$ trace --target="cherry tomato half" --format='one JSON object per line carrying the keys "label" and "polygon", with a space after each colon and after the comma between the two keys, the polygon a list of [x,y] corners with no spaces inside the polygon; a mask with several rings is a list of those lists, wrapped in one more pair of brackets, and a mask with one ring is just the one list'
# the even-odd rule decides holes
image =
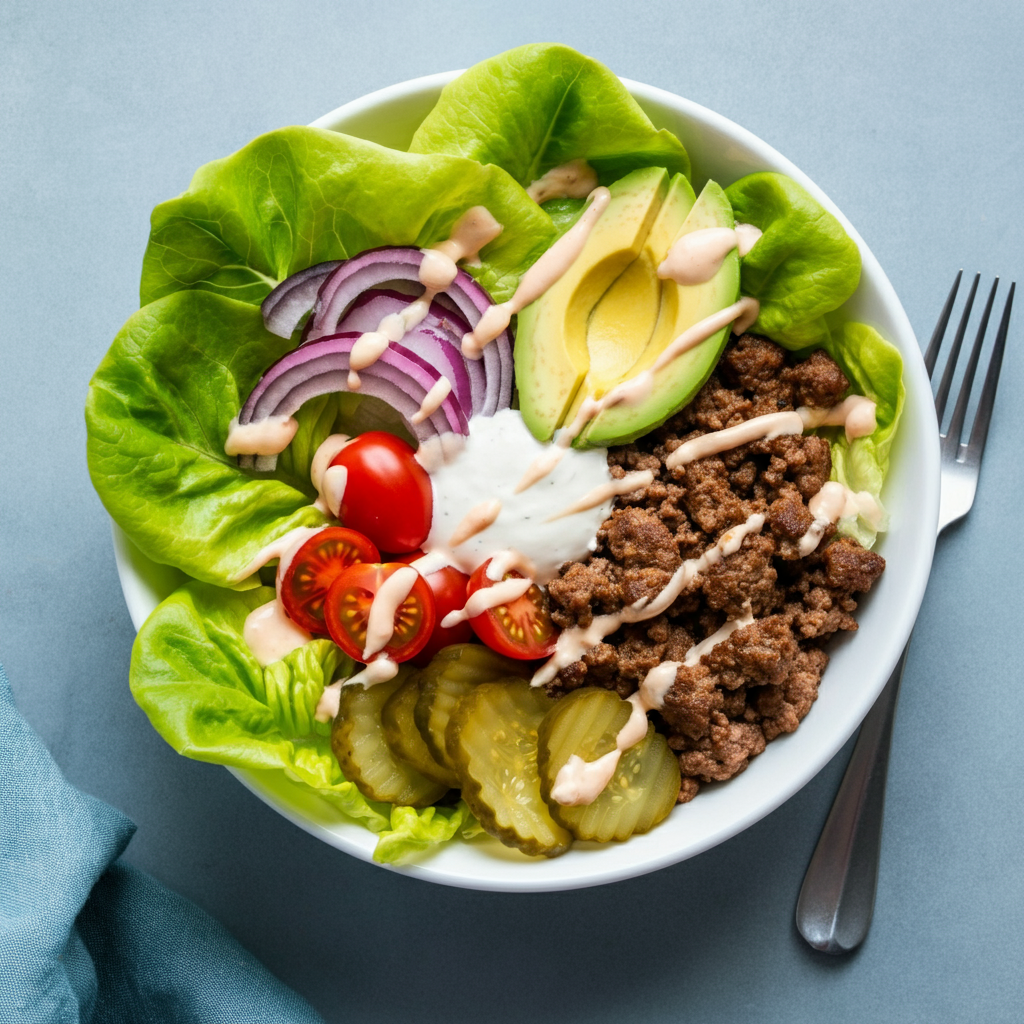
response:
{"label": "cherry tomato half", "polygon": [[[429,573],[424,577],[434,596],[436,608],[436,624],[433,632],[425,647],[412,659],[417,666],[425,667],[436,653],[446,646],[474,641],[474,633],[467,620],[449,628],[442,627],[441,622],[449,612],[463,608],[467,598],[467,587],[470,577],[451,565]],[[392,556],[394,561],[410,564],[423,556],[422,550],[406,554]]]}
{"label": "cherry tomato half", "polygon": [[286,613],[295,623],[312,633],[325,634],[327,630],[324,621],[323,607],[327,592],[336,578],[351,565],[363,562],[377,562],[380,557],[377,549],[369,539],[354,530],[338,527],[328,527],[311,536],[297,551],[285,567],[283,575],[279,572],[279,594]]}
{"label": "cherry tomato half", "polygon": [[[357,661],[363,662],[371,606],[382,585],[399,570],[406,568],[402,563],[357,564],[349,567],[331,585],[324,604],[324,619],[331,638],[344,652]],[[394,633],[380,653],[397,662],[407,661],[421,651],[431,637],[436,621],[436,612],[433,594],[422,576],[417,576],[409,594],[396,608],[393,619]]]}
{"label": "cherry tomato half", "polygon": [[[559,631],[551,619],[546,591],[534,583],[525,594],[511,602],[488,610],[469,620],[474,631],[483,642],[497,652],[516,659],[528,660],[546,657],[554,651]],[[486,576],[489,560],[476,569],[470,579],[467,595],[471,596],[479,590],[492,587],[495,583]],[[519,571],[510,570],[501,579],[525,578]]]}
{"label": "cherry tomato half", "polygon": [[366,535],[383,551],[408,552],[420,547],[429,533],[432,515],[432,490],[429,475],[414,458],[414,449],[402,439],[383,431],[372,431],[358,436],[346,445],[331,462],[330,466],[343,466],[349,471],[339,517],[345,525]]}

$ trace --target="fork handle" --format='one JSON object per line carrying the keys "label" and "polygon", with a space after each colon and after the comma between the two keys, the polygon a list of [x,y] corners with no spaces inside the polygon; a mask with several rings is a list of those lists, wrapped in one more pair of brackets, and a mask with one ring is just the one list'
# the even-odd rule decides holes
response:
{"label": "fork handle", "polygon": [[853,951],[865,938],[872,918],[877,880],[889,753],[897,699],[909,646],[908,642],[883,690],[863,724],[839,790],[808,867],[796,906],[796,924],[801,935],[813,948],[831,955]]}

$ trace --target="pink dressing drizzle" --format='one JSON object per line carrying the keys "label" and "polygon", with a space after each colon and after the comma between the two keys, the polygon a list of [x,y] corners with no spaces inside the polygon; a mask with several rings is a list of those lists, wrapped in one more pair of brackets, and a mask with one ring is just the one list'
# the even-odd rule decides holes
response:
{"label": "pink dressing drizzle", "polygon": [[451,628],[460,623],[476,617],[485,611],[511,602],[522,596],[534,585],[531,578],[512,578],[496,583],[490,587],[479,590],[469,597],[464,607],[448,613],[441,621],[442,628]]}
{"label": "pink dressing drizzle", "polygon": [[553,168],[529,185],[526,190],[529,197],[539,204],[555,198],[586,198],[599,184],[596,172],[585,160],[577,159]]}
{"label": "pink dressing drizzle", "polygon": [[456,527],[451,536],[448,543],[451,548],[457,547],[488,528],[496,521],[501,511],[502,505],[499,499],[488,499],[473,506]]}
{"label": "pink dressing drizzle", "polygon": [[397,570],[382,583],[372,601],[368,616],[365,646],[363,652],[363,661],[368,663],[373,656],[387,646],[394,634],[394,619],[403,602],[407,599],[420,574],[413,566],[404,566]]}
{"label": "pink dressing drizzle", "polygon": [[733,426],[704,434],[683,443],[666,457],[666,468],[673,469],[681,465],[735,448],[743,444],[763,439],[773,439],[779,436],[791,434],[802,434],[805,422],[797,412],[789,411],[768,414],[752,418]]}
{"label": "pink dressing drizzle", "polygon": [[[419,270],[419,280],[424,289],[422,295],[397,313],[389,314],[380,321],[376,330],[363,333],[354,344],[350,356],[349,389],[358,390],[362,384],[358,372],[374,364],[391,343],[397,343],[424,319],[435,296],[449,287],[458,275],[458,260],[475,260],[482,248],[500,234],[503,228],[484,206],[476,206],[467,210],[456,222],[448,239],[422,250],[423,256]],[[444,400],[445,394],[436,405]]]}
{"label": "pink dressing drizzle", "polygon": [[663,707],[665,695],[675,680],[680,663],[667,661],[656,666],[649,671],[637,691],[627,699],[632,706],[629,718],[617,735],[616,748],[591,763],[573,754],[558,772],[551,793],[552,799],[564,806],[580,806],[592,804],[612,779],[622,754],[644,738],[648,730],[648,711]]}
{"label": "pink dressing drizzle", "polygon": [[606,187],[597,187],[590,195],[590,204],[574,225],[545,251],[523,276],[512,298],[506,302],[490,306],[472,332],[465,334],[462,341],[462,353],[466,358],[480,359],[484,348],[508,327],[512,316],[540,297],[564,275],[581,253],[592,229],[609,204],[612,195]]}
{"label": "pink dressing drizzle", "polygon": [[851,395],[836,405],[828,409],[824,409],[804,406],[797,409],[806,429],[812,429],[822,426],[843,426],[848,441],[872,434],[877,426],[875,402],[863,396]]}
{"label": "pink dressing drizzle", "polygon": [[761,236],[761,230],[750,224],[738,224],[735,228],[713,227],[689,232],[678,239],[671,247],[657,271],[659,278],[674,280],[678,285],[690,286],[704,283],[711,280],[719,270],[727,254],[735,248],[740,257],[745,256]]}
{"label": "pink dressing drizzle", "polygon": [[614,479],[593,489],[576,502],[564,509],[548,517],[546,521],[551,522],[564,517],[594,508],[611,499],[648,486],[653,483],[654,475],[650,469],[628,473],[620,479]]}
{"label": "pink dressing drizzle", "polygon": [[580,658],[623,624],[647,620],[667,610],[681,593],[690,586],[696,576],[725,557],[738,551],[747,535],[760,533],[766,519],[762,513],[754,513],[745,522],[727,530],[715,544],[698,557],[683,562],[663,589],[650,601],[645,598],[613,614],[595,616],[588,627],[574,627],[562,631],[558,638],[555,653],[533,676],[531,685],[540,686],[550,682],[560,670]]}
{"label": "pink dressing drizzle", "polygon": [[243,638],[260,665],[265,667],[312,640],[312,636],[287,617],[279,601],[275,599],[255,609],[246,617],[243,628]]}
{"label": "pink dressing drizzle", "polygon": [[298,428],[298,423],[292,416],[271,416],[257,422],[240,425],[237,417],[232,418],[224,446],[225,454],[230,456],[245,455],[275,456],[284,451],[293,438]]}

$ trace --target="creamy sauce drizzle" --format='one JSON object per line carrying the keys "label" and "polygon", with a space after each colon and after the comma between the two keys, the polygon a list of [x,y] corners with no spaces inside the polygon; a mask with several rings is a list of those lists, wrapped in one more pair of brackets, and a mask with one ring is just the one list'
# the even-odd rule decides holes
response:
{"label": "creamy sauce drizzle", "polygon": [[493,582],[499,581],[510,571],[515,570],[520,572],[524,577],[536,578],[536,568],[533,562],[526,556],[514,548],[508,548],[497,552],[491,559],[485,571],[486,577]]}
{"label": "creamy sauce drizzle", "polygon": [[399,610],[408,597],[420,574],[413,566],[404,566],[395,572],[382,583],[372,601],[368,616],[365,646],[363,652],[363,661],[367,662],[390,642],[394,634],[395,618]]}
{"label": "creamy sauce drizzle", "polygon": [[413,457],[428,473],[432,474],[455,459],[464,448],[467,440],[466,436],[448,432],[432,436],[421,442]]}
{"label": "creamy sauce drizzle", "polygon": [[663,589],[650,602],[645,598],[613,614],[595,616],[588,627],[574,627],[561,631],[554,654],[533,676],[532,685],[539,686],[551,681],[559,671],[580,658],[623,624],[647,620],[665,612],[682,592],[689,587],[698,573],[704,571],[725,557],[738,551],[747,535],[759,533],[764,526],[765,516],[756,512],[744,522],[726,531],[715,544],[700,556],[683,562]]}
{"label": "creamy sauce drizzle", "polygon": [[410,563],[411,567],[415,569],[423,576],[428,576],[435,572],[442,570],[450,564],[443,552],[437,551],[431,551]]}
{"label": "creamy sauce drizzle", "polygon": [[225,454],[230,456],[247,455],[275,456],[283,451],[293,439],[298,427],[298,422],[292,416],[271,416],[263,420],[246,424],[239,424],[237,416],[230,421],[228,433],[224,447]]}
{"label": "creamy sauce drizzle", "polygon": [[340,511],[347,486],[348,470],[345,466],[330,466],[323,475],[321,497],[331,515],[340,519]]}
{"label": "creamy sauce drizzle", "polygon": [[480,359],[485,347],[507,328],[512,316],[537,299],[563,276],[580,254],[592,229],[609,204],[611,196],[608,188],[598,187],[590,194],[591,202],[577,222],[545,251],[523,276],[512,298],[505,302],[489,307],[472,332],[465,334],[462,341],[462,353],[466,358]]}
{"label": "creamy sauce drizzle", "polygon": [[324,527],[298,527],[289,531],[260,550],[246,566],[243,570],[231,577],[232,582],[238,582],[247,578],[274,559],[281,559],[289,552],[294,553],[310,537],[324,529]]}
{"label": "creamy sauce drizzle", "polygon": [[607,409],[622,404],[639,404],[653,392],[656,373],[681,355],[702,343],[731,323],[733,333],[741,334],[756,320],[760,308],[757,300],[750,297],[742,297],[739,301],[707,317],[688,328],[665,348],[649,369],[614,386],[600,400],[589,396],[583,401],[573,421],[560,432],[556,444],[567,449],[590,421]]}
{"label": "creamy sauce drizzle", "polygon": [[345,680],[338,680],[325,687],[317,706],[314,717],[317,722],[327,722],[333,720],[339,712],[341,689],[346,685],[361,685],[367,687],[388,681],[396,676],[399,668],[398,664],[386,657],[380,657],[368,665],[360,672]]}
{"label": "creamy sauce drizzle", "polygon": [[611,499],[653,484],[654,474],[649,470],[630,472],[620,479],[614,479],[593,489],[572,505],[549,517],[546,521],[551,522],[564,517],[594,508]]}
{"label": "creamy sauce drizzle", "polygon": [[351,440],[349,436],[344,434],[332,434],[325,439],[318,448],[312,460],[310,474],[312,483],[318,494],[323,494],[322,482],[324,475],[333,460],[347,444]]}
{"label": "creamy sauce drizzle", "polygon": [[418,410],[411,418],[410,422],[415,425],[425,421],[437,410],[452,391],[452,383],[447,377],[441,376],[425,395]]}
{"label": "creamy sauce drizzle", "polygon": [[710,432],[685,442],[668,455],[665,466],[670,469],[715,454],[730,450],[743,444],[762,439],[773,439],[779,436],[803,433],[804,421],[798,412],[788,411],[753,417],[734,426]]}
{"label": "creamy sauce drizzle", "polygon": [[684,656],[683,666],[692,667],[700,662],[701,657],[726,640],[737,630],[752,624],[755,621],[748,602],[746,613],[739,619],[729,620],[715,632],[689,649]]}
{"label": "creamy sauce drizzle", "polygon": [[531,183],[526,190],[530,198],[539,204],[555,198],[586,198],[598,185],[597,174],[585,160],[577,159],[553,168]]}
{"label": "creamy sauce drizzle", "polygon": [[448,613],[441,622],[442,628],[451,628],[466,620],[477,617],[485,611],[510,603],[525,594],[534,584],[530,578],[514,578],[496,583],[490,587],[479,590],[469,597],[464,607]]}
{"label": "creamy sauce drizzle", "polygon": [[495,522],[500,514],[502,506],[498,499],[490,499],[479,503],[472,508],[460,522],[449,538],[449,547],[457,547],[488,528]]}
{"label": "creamy sauce drizzle", "polygon": [[868,491],[854,492],[839,482],[829,481],[808,501],[808,509],[815,520],[798,542],[799,557],[806,557],[817,548],[826,529],[840,518],[856,515],[862,516],[877,530],[885,518],[884,509]]}
{"label": "creamy sauce drizzle", "polygon": [[657,271],[659,278],[672,280],[681,285],[697,285],[711,280],[719,270],[727,254],[735,247],[740,257],[745,256],[761,236],[761,230],[750,224],[738,224],[735,229],[719,227],[707,228],[690,232],[678,239],[671,247]]}
{"label": "creamy sauce drizzle", "polygon": [[246,618],[243,628],[243,639],[261,666],[266,666],[279,660],[292,651],[311,641],[313,637],[286,616],[279,602],[275,599],[254,609]]}
{"label": "creamy sauce drizzle", "polygon": [[580,806],[592,804],[612,779],[622,754],[644,738],[648,730],[647,712],[664,706],[664,697],[675,680],[680,663],[669,661],[660,664],[649,671],[637,691],[628,698],[631,705],[630,717],[617,735],[615,749],[592,762],[586,762],[577,755],[573,754],[558,772],[551,793],[552,799],[564,806]]}
{"label": "creamy sauce drizzle", "polygon": [[801,406],[797,411],[807,429],[813,429],[820,426],[844,426],[847,441],[872,434],[877,427],[876,412],[876,403],[867,397],[852,395],[829,409]]}
{"label": "creamy sauce drizzle", "polygon": [[[359,372],[374,364],[383,354],[391,343],[397,343],[424,319],[435,296],[451,286],[458,273],[457,261],[462,260],[475,261],[480,249],[499,235],[503,228],[484,206],[476,206],[467,210],[456,223],[449,238],[421,251],[423,255],[418,274],[420,283],[424,288],[423,294],[400,311],[383,317],[375,331],[364,332],[356,341],[351,351],[348,385],[352,391],[361,388]],[[435,411],[448,395],[444,393],[431,411]]]}

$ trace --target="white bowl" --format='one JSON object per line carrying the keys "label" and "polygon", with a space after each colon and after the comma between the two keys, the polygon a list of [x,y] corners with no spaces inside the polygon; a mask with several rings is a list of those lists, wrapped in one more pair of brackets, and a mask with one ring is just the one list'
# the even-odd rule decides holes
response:
{"label": "white bowl", "polygon": [[[693,802],[674,809],[668,820],[651,832],[620,844],[578,843],[568,854],[553,860],[528,858],[489,839],[450,843],[410,865],[387,868],[409,876],[462,887],[506,891],[547,891],[592,886],[643,874],[692,857],[728,839],[771,812],[804,785],[834,756],[860,723],[884,685],[912,629],[927,582],[935,542],[939,489],[939,450],[929,382],[915,336],[897,296],[874,256],[841,212],[808,177],[763,141],[730,121],[694,103],[650,86],[623,80],[656,126],[671,129],[683,142],[693,163],[693,184],[698,191],[708,177],[724,185],[749,172],[768,170],[789,174],[835,214],[861,249],[863,271],[859,289],[847,305],[851,318],[870,324],[898,347],[904,356],[907,399],[883,499],[891,515],[891,527],[877,548],[887,558],[887,571],[858,611],[859,632],[834,639],[829,648],[832,657],[815,706],[795,733],[775,739],[744,773],[726,783],[704,787]],[[320,118],[313,124],[403,149],[442,88],[458,71],[407,81],[353,101]],[[375,842],[373,834],[343,818],[318,797],[276,772],[235,771],[235,776],[257,796],[306,831],[352,855],[370,862]],[[115,551],[122,588],[136,629],[185,576],[147,560],[115,526]]]}

